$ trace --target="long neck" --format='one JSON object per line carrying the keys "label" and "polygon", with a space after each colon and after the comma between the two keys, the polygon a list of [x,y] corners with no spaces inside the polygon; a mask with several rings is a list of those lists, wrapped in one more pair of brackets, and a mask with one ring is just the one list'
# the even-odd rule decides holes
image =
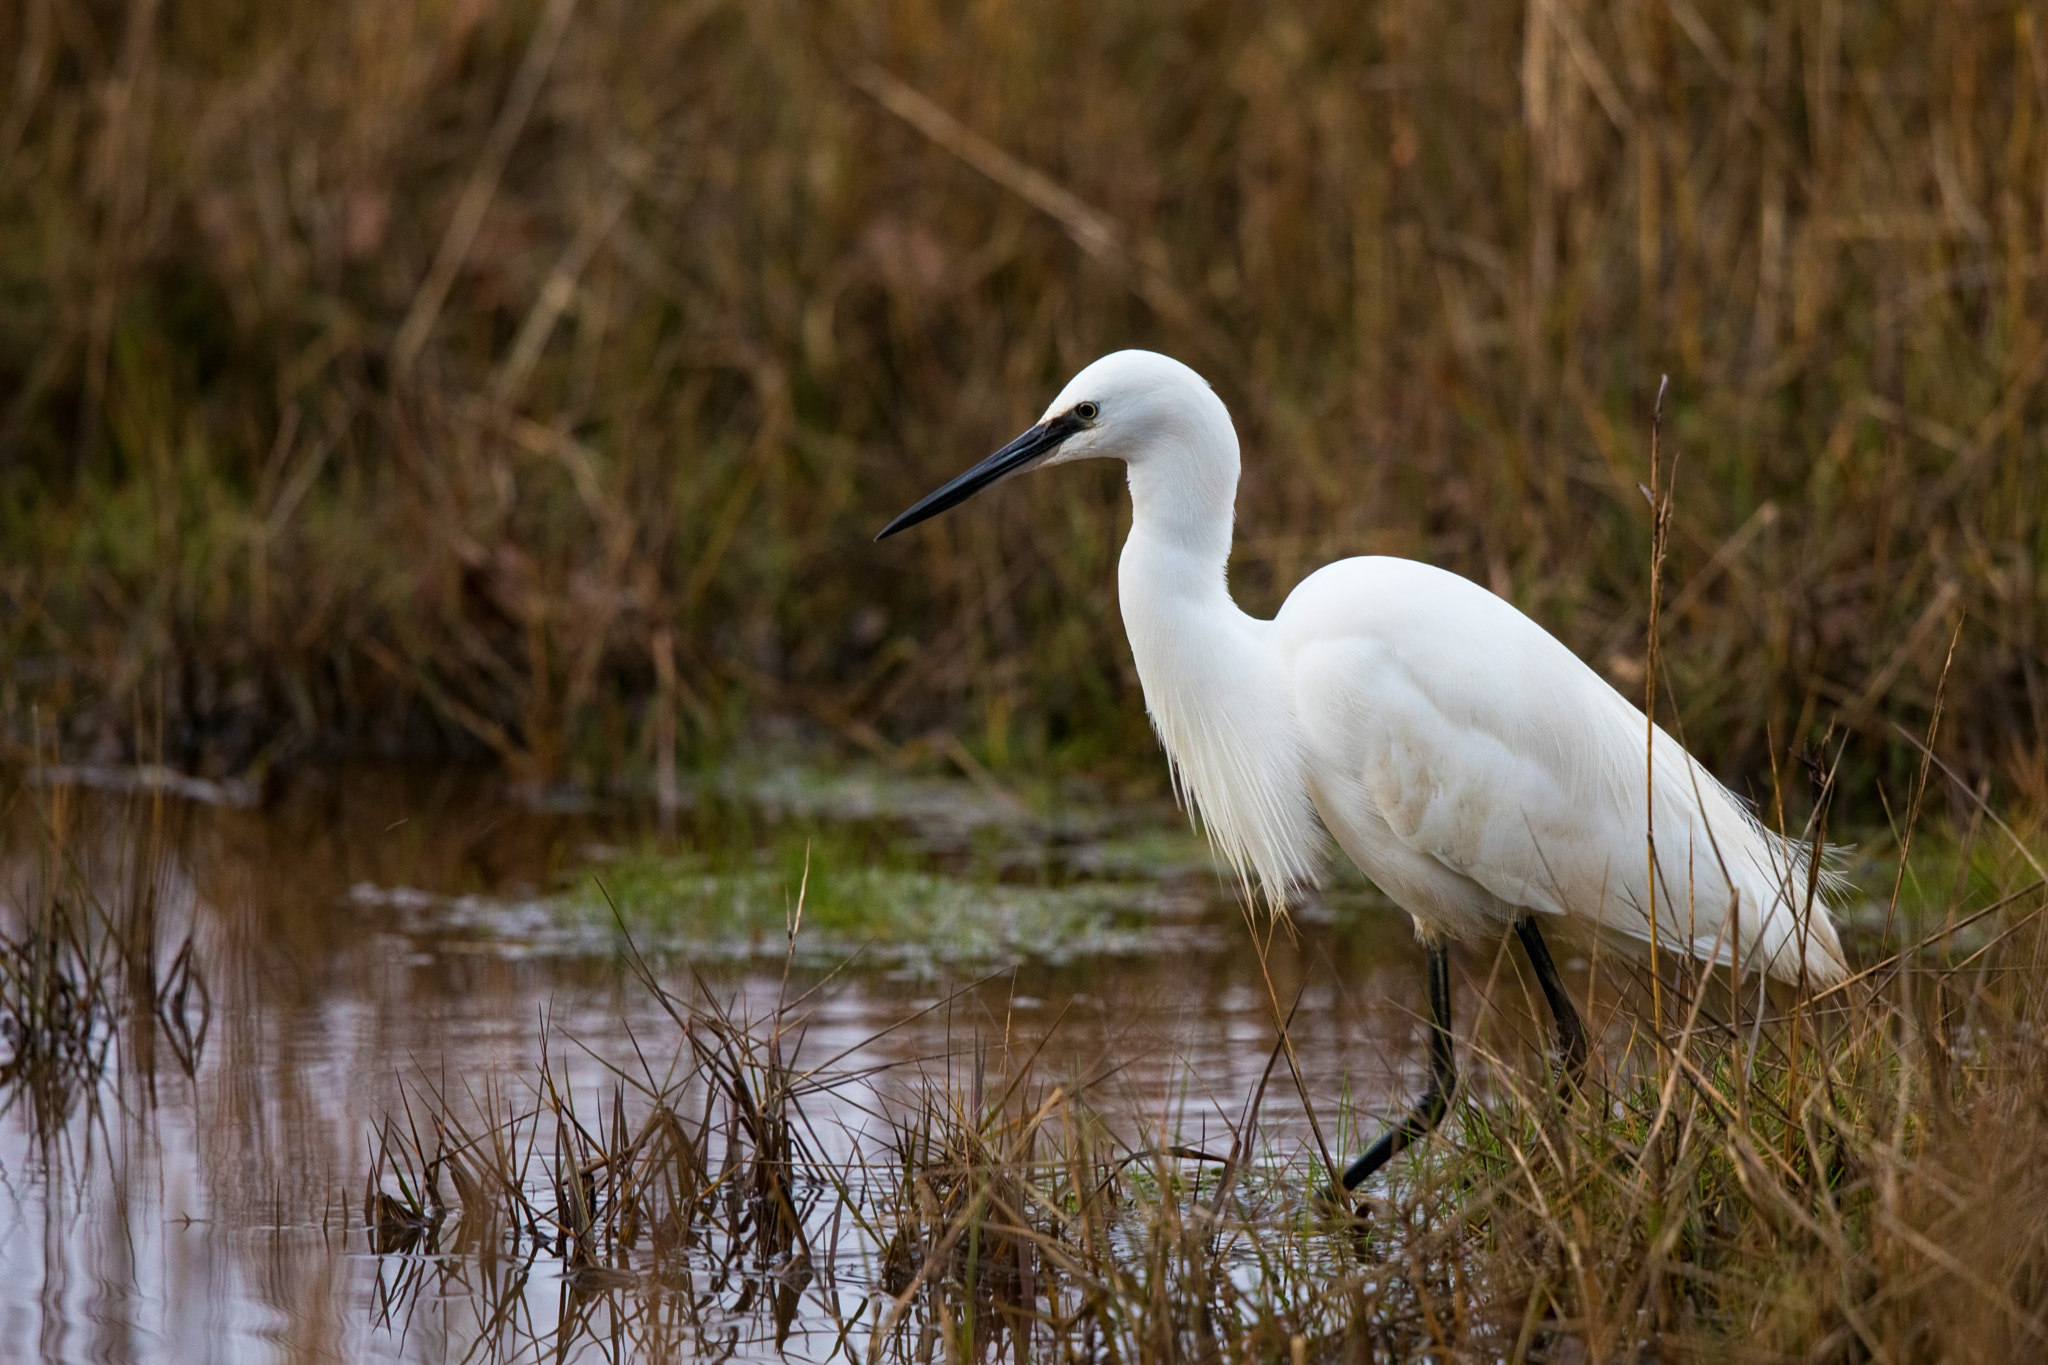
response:
{"label": "long neck", "polygon": [[1310,809],[1284,664],[1268,638],[1267,623],[1245,615],[1228,595],[1226,576],[1238,466],[1236,442],[1225,417],[1222,433],[1197,430],[1180,450],[1157,445],[1129,464],[1134,521],[1119,562],[1119,600],[1149,712],[1174,768],[1179,793],[1198,810],[1210,837],[1250,886],[1255,881],[1279,904],[1293,887],[1314,883],[1320,858],[1320,833]]}
{"label": "long neck", "polygon": [[1185,765],[1191,738],[1218,709],[1221,695],[1243,690],[1256,672],[1244,656],[1262,646],[1251,621],[1228,595],[1227,574],[1238,466],[1236,442],[1226,419],[1221,433],[1199,427],[1166,432],[1128,464],[1134,519],[1119,561],[1119,602],[1149,711],[1172,758]]}
{"label": "long neck", "polygon": [[1152,604],[1213,607],[1229,603],[1226,578],[1239,469],[1237,439],[1219,402],[1220,421],[1193,422],[1162,432],[1153,447],[1128,463],[1128,481],[1133,504],[1133,522],[1120,565],[1120,587],[1125,595],[1127,625],[1133,626],[1128,596],[1134,588],[1147,597],[1162,593],[1170,600]]}
{"label": "long neck", "polygon": [[1237,450],[1232,449],[1228,458],[1154,458],[1130,465],[1130,540],[1123,545],[1126,557],[1135,551],[1173,573],[1181,587],[1226,594],[1225,577],[1231,558],[1231,522],[1237,494]]}

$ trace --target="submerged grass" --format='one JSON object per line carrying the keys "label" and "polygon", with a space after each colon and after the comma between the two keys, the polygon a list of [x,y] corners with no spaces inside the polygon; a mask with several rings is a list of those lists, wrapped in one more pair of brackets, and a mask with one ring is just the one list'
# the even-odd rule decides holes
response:
{"label": "submerged grass", "polygon": [[[1013,885],[922,870],[835,866],[821,862],[810,875],[804,954],[807,961],[838,957],[869,944],[890,960],[910,954],[929,961],[960,963],[1003,961],[1022,955],[1057,963],[1092,954],[1142,951],[1156,946],[1144,930],[1175,903],[1146,884],[1085,883],[1062,886]],[[665,857],[626,861],[607,870],[606,881],[632,930],[664,940],[683,934],[703,943],[780,939],[789,908],[789,888],[796,879],[775,870],[713,872]],[[587,893],[576,898],[585,914],[606,909]]]}
{"label": "submerged grass", "polygon": [[0,878],[0,1112],[25,1105],[31,1131],[44,1140],[57,1136],[80,1108],[97,1113],[104,1082],[123,1058],[152,1073],[161,1047],[178,1070],[190,1078],[198,1068],[212,1020],[212,998],[191,932],[168,904],[166,853],[170,813],[161,797],[149,803],[147,817],[125,822],[126,836],[108,840],[78,831],[74,793],[63,787],[37,791],[0,783],[0,830],[33,829],[31,857],[5,847]]}
{"label": "submerged grass", "polygon": [[1222,386],[1249,452],[1233,582],[1258,611],[1323,559],[1371,549],[1413,554],[1464,572],[1519,603],[1630,691],[1643,675],[1647,537],[1637,423],[1662,372],[1679,466],[1665,646],[1693,746],[1761,792],[1771,754],[1847,729],[1846,791],[1909,774],[1944,652],[1959,619],[1945,759],[2047,806],[2048,400],[2048,29],[2025,7],[1513,3],[916,5],[524,0],[133,4],[38,0],[0,11],[0,607],[0,736],[25,750],[34,702],[63,718],[62,761],[120,759],[162,725],[164,759],[188,771],[257,774],[314,746],[488,750],[528,782],[670,772],[744,743],[763,712],[799,717],[849,746],[989,770],[1150,755],[1111,593],[1121,496],[1107,469],[1028,481],[885,550],[866,540],[890,513],[1017,430],[1064,377],[1099,352],[1135,342],[1178,352]]}
{"label": "submerged grass", "polygon": [[804,928],[797,950],[805,969],[828,968],[857,953],[865,967],[886,965],[926,974],[959,967],[1175,952],[1214,945],[1218,932],[1208,911],[1223,891],[1199,836],[1161,805],[1116,811],[1076,793],[1032,806],[1008,793],[998,802],[965,780],[905,779],[876,764],[827,769],[786,764],[765,772],[731,769],[693,776],[682,790],[684,808],[668,821],[622,804],[573,835],[538,833],[531,838],[556,851],[531,863],[532,873],[481,885],[387,865],[351,882],[347,903],[384,912],[409,937],[495,943],[511,954],[609,956],[619,947],[621,926],[651,953],[708,961],[780,959],[795,887],[804,887]]}
{"label": "submerged grass", "polygon": [[[818,898],[808,913],[798,958],[807,968],[828,967],[856,953],[867,967],[887,965],[919,972],[1026,961],[1061,964],[1092,956],[1155,953],[1211,942],[1213,932],[1198,919],[1202,903],[1139,883],[1085,883],[1063,886],[1012,885],[931,871],[841,868],[816,874]],[[612,902],[583,876],[573,888],[546,896],[435,895],[409,887],[385,888],[364,881],[350,889],[351,904],[397,911],[406,933],[440,940],[473,939],[511,952],[608,956],[622,944],[621,928],[663,955],[683,955],[700,962],[781,959],[792,883],[766,869],[709,870],[692,857],[647,856],[622,859],[605,869]]]}

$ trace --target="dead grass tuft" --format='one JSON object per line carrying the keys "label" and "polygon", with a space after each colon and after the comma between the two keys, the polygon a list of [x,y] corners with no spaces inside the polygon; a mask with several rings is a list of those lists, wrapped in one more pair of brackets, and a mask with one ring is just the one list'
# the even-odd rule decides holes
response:
{"label": "dead grass tuft", "polygon": [[197,1071],[212,1020],[212,999],[189,929],[178,935],[164,909],[167,811],[161,798],[152,802],[149,817],[122,822],[131,835],[108,842],[76,827],[75,792],[60,786],[39,791],[0,787],[0,827],[18,826],[25,814],[34,832],[34,857],[8,866],[10,875],[0,881],[0,1108],[27,1104],[32,1132],[51,1139],[80,1107],[97,1112],[102,1082],[120,1060],[153,1072],[159,1044],[188,1079]]}
{"label": "dead grass tuft", "polygon": [[[1264,1082],[1217,1150],[1135,1139],[1092,1105],[1090,1077],[1041,1075],[1034,1059],[981,1045],[899,1075],[799,1060],[805,1001],[750,1023],[717,1006],[699,981],[686,1001],[636,966],[680,1032],[676,1080],[611,1073],[597,1117],[578,1113],[564,1063],[546,1062],[517,1112],[494,1090],[467,1126],[452,1119],[455,1096],[425,1093],[427,1119],[386,1125],[365,1210],[372,1249],[417,1253],[393,1264],[402,1280],[438,1254],[444,1276],[470,1276],[478,1256],[547,1255],[604,1314],[573,1314],[567,1333],[627,1322],[669,1351],[698,1349],[724,1331],[874,1360],[1126,1359],[1890,1360],[2028,1358],[2048,1331],[2048,1090],[2035,1060],[2048,1000],[2041,986],[2048,888],[2029,877],[1822,998],[1791,1002],[1731,988],[1723,973],[1670,975],[1653,998],[1646,981],[1619,982],[1640,1022],[1610,1042],[1584,1091],[1562,1100],[1552,1075],[1470,1041],[1473,1064],[1447,1124],[1353,1214],[1325,1198],[1332,1177],[1308,1143],[1261,1136]],[[680,1277],[709,1288],[682,1311],[663,1292]],[[830,1093],[830,1122],[805,1110]]]}

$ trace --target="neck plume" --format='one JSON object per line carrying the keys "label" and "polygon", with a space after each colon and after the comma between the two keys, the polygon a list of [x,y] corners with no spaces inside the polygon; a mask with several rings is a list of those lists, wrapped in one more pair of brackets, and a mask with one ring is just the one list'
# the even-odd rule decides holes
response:
{"label": "neck plume", "polygon": [[1270,623],[1246,616],[1228,596],[1227,575],[1238,464],[1237,441],[1219,400],[1214,406],[1219,425],[1198,410],[1186,429],[1166,435],[1129,461],[1134,522],[1119,563],[1119,589],[1123,615],[1151,719],[1171,762],[1177,795],[1236,873],[1248,899],[1260,894],[1279,913],[1294,892],[1317,883],[1326,841],[1313,809],[1285,665],[1269,638]]}

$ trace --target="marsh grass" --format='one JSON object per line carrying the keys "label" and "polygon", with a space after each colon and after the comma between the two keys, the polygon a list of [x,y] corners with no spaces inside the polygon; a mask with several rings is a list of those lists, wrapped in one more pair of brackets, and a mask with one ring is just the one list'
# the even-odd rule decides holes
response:
{"label": "marsh grass", "polygon": [[81,829],[73,791],[67,788],[30,789],[11,785],[0,789],[0,828],[32,827],[32,857],[7,860],[8,875],[0,881],[0,1108],[26,1104],[32,1130],[47,1139],[60,1133],[78,1109],[97,1110],[107,1078],[121,1061],[128,1072],[153,1079],[161,1048],[188,1079],[198,1068],[212,1020],[212,995],[188,925],[182,933],[166,906],[168,830],[165,801],[149,800],[147,816],[114,822],[123,834],[109,842],[100,829]]}
{"label": "marsh grass", "polygon": [[[432,1313],[488,1357],[597,1351],[661,1358],[781,1345],[791,1356],[905,1360],[1109,1359],[1910,1360],[2032,1358],[2048,1325],[2048,1101],[2037,1056],[2048,1017],[2048,888],[2031,853],[1984,819],[1985,847],[1964,855],[1926,832],[1911,841],[1922,866],[1870,881],[1954,895],[1861,917],[1856,984],[1805,1002],[1732,989],[1725,973],[1605,977],[1590,1012],[1603,1042],[1585,1090],[1561,1103],[1550,1067],[1481,1013],[1461,1044],[1467,1081],[1445,1126],[1352,1209],[1331,1203],[1322,1152],[1301,1134],[1299,1105],[1316,1106],[1339,1161],[1375,1128],[1382,1099],[1297,1092],[1274,1036],[1265,1077],[1199,1148],[1171,1112],[1119,1102],[1114,1051],[1083,1071],[1043,1067],[1032,1039],[964,1033],[960,1050],[877,1070],[878,1042],[820,1057],[805,1022],[834,984],[794,990],[753,1018],[686,970],[628,959],[666,1026],[638,1031],[637,1053],[609,1066],[545,1023],[530,1072],[420,1077],[375,1128],[349,1244],[374,1254],[381,1313],[394,1332]],[[180,999],[195,1058],[205,1039],[204,985],[141,835],[116,855],[54,788],[35,792],[42,863],[15,857],[7,904],[11,943],[36,930],[65,984],[24,995],[18,970],[4,1003],[11,1019],[89,1020],[9,1074],[6,1097],[61,1127],[76,1122],[97,1072],[174,1033],[164,1016]],[[125,974],[140,911],[156,904],[147,987]],[[1513,985],[1486,972],[1485,998]],[[59,906],[64,889],[98,893]]]}
{"label": "marsh grass", "polygon": [[37,699],[65,718],[60,760],[130,758],[161,725],[167,762],[213,774],[261,771],[317,747],[488,751],[529,784],[668,773],[746,745],[769,713],[851,748],[982,772],[1043,764],[1154,767],[1111,593],[1121,497],[1106,469],[1027,481],[884,550],[866,539],[893,511],[1015,432],[1068,373],[1110,347],[1145,343],[1186,356],[1220,385],[1244,429],[1248,470],[1233,581],[1255,611],[1327,558],[1391,550],[1452,567],[1518,602],[1631,693],[1643,676],[1648,533],[1639,431],[1658,373],[1671,374],[1668,442],[1678,452],[1664,647],[1694,748],[1762,793],[1770,754],[1818,742],[1833,716],[1854,737],[1843,776],[1865,822],[1872,776],[1903,786],[1949,639],[1959,619],[1944,759],[2045,805],[2048,344],[2048,31],[2028,9],[1633,3],[1002,5],[479,2],[135,6],[35,0],[0,15],[0,714],[17,751]]}
{"label": "marsh grass", "polygon": [[546,1266],[572,1305],[546,1330],[477,1298],[494,1350],[574,1350],[590,1331],[622,1331],[643,1353],[677,1355],[730,1339],[845,1360],[1905,1360],[2029,1358],[2048,1336],[2048,1097],[2037,1046],[2048,1019],[2048,884],[2030,867],[1987,900],[1865,948],[1866,969],[1848,986],[1804,1000],[1730,981],[1727,970],[1610,977],[1611,1019],[1589,1080],[1575,1093],[1484,1026],[1463,1040],[1467,1080],[1443,1129],[1352,1209],[1330,1198],[1331,1171],[1286,1110],[1308,1099],[1347,1152],[1376,1122],[1350,1103],[1291,1091],[1277,1034],[1263,1078],[1214,1143],[1187,1146],[1170,1118],[1113,1117],[1101,1103],[1119,1062],[1058,1076],[1039,1069],[1037,1047],[983,1033],[952,1054],[882,1069],[803,1055],[808,995],[747,1021],[695,978],[679,993],[637,958],[634,974],[675,1028],[676,1065],[613,1069],[579,1089],[567,1081],[571,1040],[552,1037],[516,1105],[500,1081],[481,1096],[425,1086],[381,1135],[364,1212],[369,1240],[396,1279],[386,1312],[403,1315],[430,1277],[441,1295],[499,1265]]}

